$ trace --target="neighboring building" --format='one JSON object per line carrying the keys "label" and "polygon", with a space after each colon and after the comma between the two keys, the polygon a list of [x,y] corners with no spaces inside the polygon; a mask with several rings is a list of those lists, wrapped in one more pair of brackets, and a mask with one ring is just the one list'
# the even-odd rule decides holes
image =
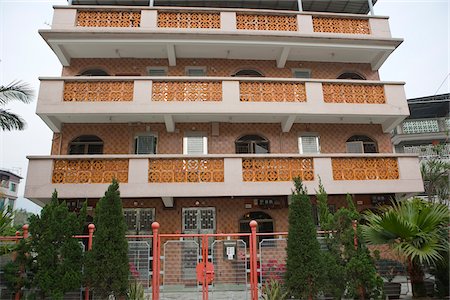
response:
{"label": "neighboring building", "polygon": [[7,206],[14,210],[15,208],[15,201],[17,198],[19,184],[22,177],[16,174],[9,170],[4,169],[0,169],[0,210]]}
{"label": "neighboring building", "polygon": [[[449,140],[450,122],[449,112],[450,102],[450,93],[432,96],[408,99],[408,104],[410,111],[410,116],[397,126],[393,134],[391,139],[397,153],[416,153],[422,158],[427,158],[439,155],[445,159],[450,159],[450,144]],[[436,145],[439,145],[440,153],[436,153]]]}
{"label": "neighboring building", "polygon": [[[76,211],[86,200],[91,209],[104,193],[112,177],[118,178],[129,232],[148,233],[152,221],[159,220],[162,232],[246,232],[250,218],[259,220],[259,231],[286,231],[288,226],[288,208],[293,176],[301,176],[311,196],[316,192],[320,178],[330,196],[330,205],[336,208],[345,204],[346,193],[352,194],[359,210],[367,209],[396,195],[422,192],[423,188],[417,155],[393,153],[390,132],[409,115],[403,82],[380,81],[378,69],[403,40],[391,37],[388,17],[367,15],[371,5],[364,1],[271,1],[175,1],[161,0],[139,1],[104,1],[110,6],[100,6],[96,0],[73,0],[70,6],[55,6],[52,28],[39,31],[63,65],[62,77],[42,77],[36,112],[54,133],[51,156],[30,156],[25,196],[41,205],[48,203],[54,189]],[[227,7],[238,2],[239,7]],[[190,3],[199,7],[186,7]]]}

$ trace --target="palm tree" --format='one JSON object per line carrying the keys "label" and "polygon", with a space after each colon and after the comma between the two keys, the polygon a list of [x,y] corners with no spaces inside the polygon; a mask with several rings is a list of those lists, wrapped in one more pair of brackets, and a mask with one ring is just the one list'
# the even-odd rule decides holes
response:
{"label": "palm tree", "polygon": [[380,214],[372,212],[366,212],[365,217],[367,224],[362,226],[362,232],[364,237],[369,244],[388,244],[408,261],[408,271],[413,289],[413,296],[424,296],[425,290],[422,265],[423,263],[434,264],[443,259],[442,253],[448,250],[448,238],[449,210],[447,206],[440,204],[430,203],[416,197],[410,201],[406,200],[397,202],[388,207],[383,208]]}
{"label": "palm tree", "polygon": [[[33,91],[29,85],[20,81],[15,81],[6,86],[0,85],[0,106],[3,106],[10,102],[15,100],[20,101],[24,103],[29,103],[34,95]],[[25,121],[19,116],[6,110],[7,109],[0,108],[0,126],[1,130],[23,130],[25,126]]]}

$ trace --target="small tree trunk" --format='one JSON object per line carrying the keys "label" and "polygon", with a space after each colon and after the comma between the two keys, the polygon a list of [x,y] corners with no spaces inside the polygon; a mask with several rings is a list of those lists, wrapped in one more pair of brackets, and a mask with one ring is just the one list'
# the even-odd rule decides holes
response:
{"label": "small tree trunk", "polygon": [[424,280],[424,273],[419,263],[415,262],[410,259],[408,261],[408,272],[410,277],[412,288],[413,297],[425,297],[426,295],[426,290]]}

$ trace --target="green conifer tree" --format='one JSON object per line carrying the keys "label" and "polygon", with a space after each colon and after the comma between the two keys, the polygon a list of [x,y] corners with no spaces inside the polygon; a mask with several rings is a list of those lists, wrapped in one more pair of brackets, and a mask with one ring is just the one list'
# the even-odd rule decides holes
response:
{"label": "green conifer tree", "polygon": [[[82,280],[82,262],[83,258],[82,245],[73,236],[82,232],[81,222],[75,213],[69,212],[68,208],[65,202],[59,203],[56,190],[52,196],[52,201],[42,209],[40,216],[36,215],[31,216],[29,229],[32,237],[31,242],[31,252],[35,254],[34,265],[34,283],[41,291],[43,295],[52,299],[63,299],[64,294],[80,288]],[[86,217],[80,214],[81,219]]]}
{"label": "green conifer tree", "polygon": [[126,295],[128,286],[129,267],[128,258],[128,244],[125,236],[126,232],[126,225],[123,214],[118,182],[114,179],[106,192],[104,197],[100,199],[96,207],[94,221],[96,228],[94,233],[93,246],[92,250],[87,253],[87,259],[85,267],[86,280],[88,285],[92,288],[96,296],[105,299],[109,296],[120,297]]}
{"label": "green conifer tree", "polygon": [[306,189],[299,178],[294,178],[295,189],[292,195],[292,201],[289,207],[289,228],[287,248],[287,258],[285,278],[285,284],[287,289],[291,295],[298,299],[316,299],[323,283],[322,273],[323,265],[320,258],[321,253],[319,243],[317,239],[317,229],[313,220],[311,204]]}

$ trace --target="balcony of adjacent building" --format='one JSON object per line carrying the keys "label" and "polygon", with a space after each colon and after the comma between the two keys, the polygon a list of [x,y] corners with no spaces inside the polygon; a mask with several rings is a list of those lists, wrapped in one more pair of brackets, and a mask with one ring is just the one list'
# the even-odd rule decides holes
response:
{"label": "balcony of adjacent building", "polygon": [[[329,194],[395,194],[419,192],[423,190],[417,155],[389,153],[389,136],[377,130],[375,125],[360,125],[353,128],[343,125],[334,132],[321,124],[297,126],[295,134],[283,136],[268,124],[250,126],[244,130],[240,125],[225,124],[221,126],[213,125],[207,132],[209,124],[186,125],[173,135],[165,132],[162,125],[120,126],[92,125],[88,127],[81,124],[67,127],[63,134],[55,136],[52,153],[58,155],[29,157],[29,166],[25,196],[38,203],[47,201],[53,190],[57,189],[62,198],[96,198],[101,196],[112,178],[117,178],[121,183],[121,196],[126,197],[159,197],[169,204],[176,197],[199,197],[289,195],[292,187],[292,179],[298,176],[304,181],[310,193],[314,194],[320,179]],[[102,133],[103,139],[96,136],[76,136],[81,131]],[[347,136],[361,130],[369,132],[371,137],[362,135]],[[255,134],[240,134],[254,129]]]}
{"label": "balcony of adjacent building", "polygon": [[[381,16],[358,14],[363,9],[362,5],[351,9],[355,1],[349,1],[339,9],[346,1],[313,1],[307,5],[310,11],[301,11],[266,9],[230,8],[204,7],[142,6],[117,6],[121,3],[111,1],[115,6],[86,5],[56,6],[51,29],[40,30],[40,33],[56,54],[63,65],[68,66],[73,58],[114,58],[123,57],[168,59],[170,66],[176,66],[178,58],[252,59],[276,61],[279,68],[283,67],[288,60],[369,63],[376,71],[403,40],[391,37],[388,18]],[[95,4],[91,1],[76,1],[80,4]],[[328,4],[329,10],[320,7]],[[223,4],[228,1],[215,1]]]}
{"label": "balcony of adjacent building", "polygon": [[77,77],[42,78],[37,107],[37,113],[54,132],[60,132],[63,123],[165,123],[167,132],[174,132],[177,123],[214,122],[243,123],[280,123],[283,132],[289,132],[294,123],[358,124],[380,124],[384,132],[391,132],[409,113],[402,82],[387,82],[372,80],[289,78],[207,77],[175,76],[134,76],[88,77]]}
{"label": "balcony of adjacent building", "polygon": [[439,142],[443,141],[447,141],[449,137],[450,125],[450,117],[444,117],[442,118],[436,118],[414,119],[407,119],[397,126],[393,134],[392,141],[394,145],[398,145],[404,143],[421,143],[423,144],[427,142],[437,141]]}

